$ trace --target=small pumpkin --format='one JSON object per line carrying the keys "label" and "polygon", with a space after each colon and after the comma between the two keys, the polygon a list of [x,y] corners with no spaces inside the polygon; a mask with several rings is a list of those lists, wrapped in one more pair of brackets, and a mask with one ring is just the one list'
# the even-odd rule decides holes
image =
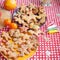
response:
{"label": "small pumpkin", "polygon": [[16,5],[16,0],[5,0],[4,3],[4,8],[8,10],[12,10],[16,8],[17,4]]}
{"label": "small pumpkin", "polygon": [[9,26],[11,22],[11,19],[5,19],[4,21],[4,25],[7,26]]}
{"label": "small pumpkin", "polygon": [[12,29],[17,29],[18,27],[16,23],[10,23],[9,27]]}

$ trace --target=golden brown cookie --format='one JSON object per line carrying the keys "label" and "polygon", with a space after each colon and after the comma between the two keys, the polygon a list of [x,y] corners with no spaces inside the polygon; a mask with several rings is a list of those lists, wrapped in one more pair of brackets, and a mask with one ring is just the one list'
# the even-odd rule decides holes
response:
{"label": "golden brown cookie", "polygon": [[4,57],[7,57],[5,58],[13,60],[17,59],[15,60],[19,59],[23,59],[25,56],[26,59],[32,55],[33,55],[34,51],[35,53],[39,44],[38,43],[37,36],[33,35],[35,34],[33,32],[30,36],[28,33],[22,33],[21,34],[20,29],[12,29],[7,32],[5,31],[4,30],[0,36],[0,42],[1,40],[0,47],[0,51]]}

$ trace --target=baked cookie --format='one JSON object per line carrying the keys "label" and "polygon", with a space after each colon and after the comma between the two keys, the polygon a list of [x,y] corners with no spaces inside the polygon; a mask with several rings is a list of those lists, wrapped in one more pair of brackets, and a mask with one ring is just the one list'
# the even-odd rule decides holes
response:
{"label": "baked cookie", "polygon": [[21,58],[25,57],[30,56],[31,52],[31,51],[35,51],[35,53],[39,44],[38,43],[37,36],[33,34],[35,33],[29,34],[27,30],[27,33],[22,33],[21,34],[20,29],[12,29],[7,32],[3,31],[0,36],[0,51],[4,57],[5,56],[7,59],[7,60],[11,59],[12,60],[17,60],[19,58],[23,59]]}
{"label": "baked cookie", "polygon": [[38,7],[37,7],[32,4],[28,5],[30,6],[27,6],[23,5],[19,7],[21,8],[19,8],[14,12],[13,16],[13,20],[10,22],[13,22],[17,24],[18,25],[18,29],[9,29],[9,31],[5,32],[7,31],[3,31],[0,36],[0,43],[1,41],[0,48],[0,52],[1,52],[3,56],[5,56],[7,60],[10,60],[8,59],[13,60],[23,60],[28,58],[32,56],[30,55],[33,55],[36,51],[39,44],[38,41],[38,36],[41,32],[42,33],[39,28],[40,28],[41,25],[45,23],[46,19],[46,14],[43,7],[42,6]]}
{"label": "baked cookie", "polygon": [[17,9],[15,11],[13,15],[13,21],[17,23],[17,24],[21,26],[21,24],[22,24],[29,27],[30,23],[34,23],[34,25],[36,25],[40,26],[44,24],[46,20],[46,14],[44,10],[44,7],[42,6],[37,7],[32,4],[28,5],[30,6],[23,5],[21,6]]}

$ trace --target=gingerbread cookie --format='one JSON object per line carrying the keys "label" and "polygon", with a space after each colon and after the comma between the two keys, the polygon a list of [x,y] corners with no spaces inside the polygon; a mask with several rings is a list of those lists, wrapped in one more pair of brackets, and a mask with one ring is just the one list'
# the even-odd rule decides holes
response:
{"label": "gingerbread cookie", "polygon": [[33,51],[37,49],[38,45],[39,45],[37,40],[37,36],[36,36],[33,34],[29,35],[31,34],[28,34],[28,32],[26,33],[22,33],[21,34],[20,29],[12,29],[7,32],[3,31],[1,35],[0,36],[1,37],[0,42],[0,52],[4,55],[2,56],[6,56],[7,59],[15,60],[16,59],[19,57],[21,57],[21,58],[25,56],[25,55],[29,55],[32,50],[33,50]]}
{"label": "gingerbread cookie", "polygon": [[18,25],[22,24],[27,26],[27,24],[29,28],[30,23],[34,23],[36,25],[40,26],[44,24],[46,20],[46,14],[44,10],[44,7],[42,6],[37,7],[32,4],[31,4],[28,6],[23,5],[21,6],[14,12],[13,17],[14,23],[15,21]]}

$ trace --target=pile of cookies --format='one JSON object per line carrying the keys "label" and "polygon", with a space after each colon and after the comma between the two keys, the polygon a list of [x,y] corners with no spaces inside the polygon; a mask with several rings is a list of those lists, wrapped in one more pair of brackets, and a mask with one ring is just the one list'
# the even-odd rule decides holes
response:
{"label": "pile of cookies", "polygon": [[4,57],[5,56],[8,60],[10,59],[13,60],[17,60],[15,59],[19,57],[24,57],[24,55],[29,55],[31,51],[37,50],[38,45],[39,46],[38,40],[38,36],[41,32],[42,33],[39,28],[40,28],[41,25],[45,23],[46,19],[46,15],[43,7],[42,6],[38,7],[37,7],[32,4],[28,5],[30,6],[23,5],[18,8],[14,13],[12,17],[13,18],[11,22],[15,23],[18,27],[19,28],[12,29],[14,28],[10,28],[9,31],[3,31],[0,36],[0,51]]}
{"label": "pile of cookies", "polygon": [[32,50],[36,50],[38,45],[37,36],[36,36],[32,34],[25,33],[21,33],[19,29],[12,29],[7,32],[3,31],[5,32],[1,32],[3,33],[0,35],[1,40],[0,41],[1,45],[0,43],[0,52],[4,55],[9,59],[10,59],[14,60],[20,56],[20,57],[26,55],[24,54],[29,54]]}
{"label": "pile of cookies", "polygon": [[22,25],[29,27],[30,27],[31,24],[35,25],[40,26],[44,24],[46,20],[46,14],[44,10],[44,7],[42,6],[37,7],[32,4],[31,4],[28,6],[27,6],[23,4],[22,6],[18,8],[15,12],[15,14],[13,14],[13,18],[14,22],[15,22],[21,26]]}

